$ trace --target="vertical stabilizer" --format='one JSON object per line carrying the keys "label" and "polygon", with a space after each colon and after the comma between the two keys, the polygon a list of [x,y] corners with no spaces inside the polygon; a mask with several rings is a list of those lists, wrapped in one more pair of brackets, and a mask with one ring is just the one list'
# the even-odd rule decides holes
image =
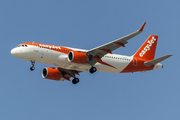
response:
{"label": "vertical stabilizer", "polygon": [[141,58],[147,61],[153,60],[155,56],[156,46],[157,46],[158,36],[154,35],[150,35],[149,37],[139,49],[134,55],[135,58]]}

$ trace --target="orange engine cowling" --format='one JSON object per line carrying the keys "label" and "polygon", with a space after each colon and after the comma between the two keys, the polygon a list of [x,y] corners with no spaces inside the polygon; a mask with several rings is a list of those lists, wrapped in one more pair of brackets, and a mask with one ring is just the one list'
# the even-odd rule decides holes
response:
{"label": "orange engine cowling", "polygon": [[57,68],[45,67],[44,69],[43,67],[42,73],[42,77],[46,79],[57,80],[61,80],[62,74],[61,73]]}
{"label": "orange engine cowling", "polygon": [[70,51],[68,54],[68,61],[76,63],[81,63],[85,64],[87,60],[87,56],[86,53],[75,51]]}

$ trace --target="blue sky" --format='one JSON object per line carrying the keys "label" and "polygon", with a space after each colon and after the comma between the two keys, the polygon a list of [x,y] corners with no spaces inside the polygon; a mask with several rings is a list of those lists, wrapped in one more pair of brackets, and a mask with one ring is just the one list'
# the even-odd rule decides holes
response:
{"label": "blue sky", "polygon": [[[179,69],[180,63],[178,62],[179,56],[180,21],[179,6],[180,2],[177,0],[172,1],[168,0],[161,1],[153,0],[138,0],[134,1],[120,0],[115,0],[111,1],[105,0],[82,0],[71,0],[65,1],[51,0],[29,0],[25,1],[21,0],[8,0],[4,1],[0,1],[0,35],[1,45],[0,50],[1,60],[0,76],[1,74],[0,87],[0,119],[5,120],[10,120],[14,119],[19,120],[38,120],[40,119],[47,120],[51,119],[56,120],[62,119],[67,120],[77,119],[78,120],[110,120],[108,119],[119,120],[176,120],[180,120],[180,88]],[[81,73],[80,77],[80,83],[74,85],[70,82],[66,81],[62,82],[58,82],[44,79],[41,76],[41,72],[44,67],[48,67],[52,65],[37,63],[35,64],[36,70],[32,72],[29,69],[31,65],[29,61],[20,60],[10,54],[10,50],[21,43],[28,42],[35,42],[86,49],[90,49],[119,38],[137,30],[145,22],[147,22],[143,33],[130,40],[126,47],[118,49],[114,53],[126,55],[133,55],[148,37],[152,34],[159,36],[156,55],[158,57],[168,54],[172,54],[174,56],[162,62],[164,68],[162,69],[140,73],[117,74],[98,72],[92,75],[87,72]]]}

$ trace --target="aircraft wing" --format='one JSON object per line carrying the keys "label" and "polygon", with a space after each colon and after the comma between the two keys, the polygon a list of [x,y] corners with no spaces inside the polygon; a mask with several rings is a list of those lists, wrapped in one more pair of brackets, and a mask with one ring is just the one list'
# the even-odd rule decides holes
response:
{"label": "aircraft wing", "polygon": [[140,28],[140,29],[135,32],[132,33],[126,36],[113,41],[98,47],[92,49],[86,52],[87,54],[88,55],[92,57],[89,62],[92,66],[93,65],[100,59],[105,55],[112,52],[113,51],[120,47],[125,47],[124,45],[128,43],[127,40],[128,40],[134,37],[142,32],[146,23],[145,21],[144,23]]}
{"label": "aircraft wing", "polygon": [[57,67],[60,72],[61,70],[61,72],[63,76],[64,77],[60,80],[66,80],[70,81],[71,76],[73,78],[75,78],[75,74],[78,75],[79,75],[80,72],[82,72],[82,71],[78,71],[66,69],[59,67]]}

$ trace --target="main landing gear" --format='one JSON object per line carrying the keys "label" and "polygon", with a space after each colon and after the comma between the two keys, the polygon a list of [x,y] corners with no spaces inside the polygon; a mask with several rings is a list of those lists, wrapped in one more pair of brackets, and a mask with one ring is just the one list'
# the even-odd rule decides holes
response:
{"label": "main landing gear", "polygon": [[30,61],[32,65],[32,67],[30,67],[31,72],[32,71],[36,68],[34,67],[35,61],[34,60],[30,60]]}
{"label": "main landing gear", "polygon": [[[97,71],[97,68],[95,67],[91,67],[91,69],[89,69],[89,72],[92,74]],[[72,81],[73,84],[76,84],[80,81],[78,77],[77,79],[76,76]]]}
{"label": "main landing gear", "polygon": [[[97,71],[97,68],[95,67],[91,67],[91,69],[89,69],[89,72],[92,74]],[[78,77],[77,79],[76,76],[72,81],[73,84],[76,84],[80,81]]]}
{"label": "main landing gear", "polygon": [[95,67],[90,67],[92,68],[88,71],[92,74],[97,71],[97,68]]}
{"label": "main landing gear", "polygon": [[72,81],[73,84],[77,84],[79,82],[79,78],[74,78]]}

